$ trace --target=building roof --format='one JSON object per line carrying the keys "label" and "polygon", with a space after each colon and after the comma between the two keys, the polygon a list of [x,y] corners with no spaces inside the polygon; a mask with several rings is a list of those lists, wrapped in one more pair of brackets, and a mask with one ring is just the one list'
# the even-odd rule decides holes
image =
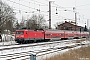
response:
{"label": "building roof", "polygon": [[70,25],[79,27],[84,28],[84,27],[76,25],[75,24],[75,22],[71,22],[73,21],[69,22],[65,21],[65,22],[59,25],[59,26],[62,25],[66,24],[66,23],[70,24]]}
{"label": "building roof", "polygon": [[66,30],[64,29],[68,30],[66,29],[71,30],[80,30],[81,27],[83,31],[84,27],[76,25],[75,26],[75,22],[69,22],[65,21],[65,22],[59,25],[58,24],[58,29],[61,30]]}

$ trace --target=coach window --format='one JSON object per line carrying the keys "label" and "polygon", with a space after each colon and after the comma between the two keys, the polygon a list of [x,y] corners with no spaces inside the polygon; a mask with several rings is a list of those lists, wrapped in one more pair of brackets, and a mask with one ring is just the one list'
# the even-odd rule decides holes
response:
{"label": "coach window", "polygon": [[62,37],[64,34],[61,34]]}
{"label": "coach window", "polygon": [[68,36],[68,34],[65,35]]}
{"label": "coach window", "polygon": [[46,34],[46,36],[50,36],[50,34]]}

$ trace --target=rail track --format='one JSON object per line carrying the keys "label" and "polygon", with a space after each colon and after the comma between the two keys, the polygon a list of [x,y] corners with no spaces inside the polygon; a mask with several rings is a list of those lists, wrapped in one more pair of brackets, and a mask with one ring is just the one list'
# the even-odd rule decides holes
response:
{"label": "rail track", "polygon": [[51,44],[60,43],[65,42],[69,42],[65,40],[63,41],[59,41],[47,42],[38,43],[26,44],[21,44],[17,45],[19,44],[15,45],[17,44],[11,45],[4,45],[1,49],[0,47],[0,51],[3,50],[8,50],[13,49],[24,48],[36,46],[46,45]]}
{"label": "rail track", "polygon": [[6,41],[8,42],[3,41],[1,42],[0,43],[0,47],[8,46],[13,45],[17,45],[19,44],[14,41]]}
{"label": "rail track", "polygon": [[68,41],[55,41],[51,42],[37,43],[31,44],[17,45],[11,46],[0,48],[0,59],[3,60],[25,60],[23,59],[27,60],[25,59],[29,60],[27,59],[31,60],[29,59],[31,54],[35,53],[37,56],[41,56],[47,54],[60,51],[67,49],[69,49],[79,46],[86,45],[88,44],[76,43],[74,42],[76,40],[73,40],[73,42],[72,42]]}
{"label": "rail track", "polygon": [[[1,49],[0,47],[0,52],[2,50],[6,50],[15,49],[27,47],[37,46],[50,44],[59,43],[66,42],[64,43],[72,41],[73,40],[61,40],[62,41],[59,40],[60,41],[56,41],[44,42],[36,43],[24,44],[16,44],[18,43],[11,44],[11,43],[7,45],[0,45]],[[72,39],[74,40],[73,41],[76,41],[76,39]],[[79,38],[78,40],[80,40]],[[4,42],[3,41],[3,43],[4,43]]]}
{"label": "rail track", "polygon": [[[1,42],[0,43],[0,47],[3,47],[8,46],[6,47],[13,45],[22,45],[20,44],[19,44],[14,41],[10,41],[4,42],[5,41]],[[68,40],[56,40],[59,41],[70,41]],[[74,40],[76,39],[71,39]],[[39,42],[42,43],[44,42]],[[33,43],[28,43],[31,44]]]}

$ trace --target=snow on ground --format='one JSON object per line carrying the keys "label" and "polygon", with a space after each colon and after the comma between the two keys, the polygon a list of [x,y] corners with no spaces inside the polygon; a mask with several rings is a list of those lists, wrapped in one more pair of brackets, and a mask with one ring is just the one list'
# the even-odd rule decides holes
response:
{"label": "snow on ground", "polygon": [[[55,55],[58,54],[63,53],[69,50],[70,49],[66,49],[61,51],[56,50],[52,50],[48,52],[37,53],[39,54],[36,53],[38,52],[50,49],[51,48],[63,47],[66,46],[75,45],[77,43],[71,43],[71,41],[70,39],[70,43],[63,42],[63,41],[57,44],[44,45],[31,47],[23,48],[14,49],[8,50],[6,50],[2,51],[4,50],[0,51],[0,55],[14,54],[17,53],[27,52],[31,54],[35,53],[33,54],[37,54],[37,55],[37,60],[41,60]],[[90,44],[90,41],[84,41],[80,44]],[[6,60],[4,58],[0,58],[0,60]],[[15,60],[22,60],[19,58],[17,59]],[[78,48],[82,47],[80,46],[76,47]],[[31,57],[29,56],[25,56],[29,58]],[[3,47],[0,47],[1,50]],[[34,52],[29,52],[29,51],[33,51]],[[17,45],[15,46],[19,46],[21,45]],[[33,43],[36,44],[38,43]],[[29,44],[24,44],[27,45]],[[10,47],[9,45],[8,47]],[[8,56],[7,58],[9,58]],[[24,58],[23,56],[22,58]],[[42,44],[42,43],[41,42],[41,44]],[[51,52],[51,53],[50,54],[50,52]],[[52,54],[52,52],[53,52],[53,53]],[[48,55],[48,53],[49,53],[49,54]],[[21,55],[22,55],[22,54],[21,53]],[[43,54],[43,55],[42,56],[42,54]],[[45,55],[44,56],[44,54],[45,54]],[[40,55],[41,55],[41,56],[40,57]]]}
{"label": "snow on ground", "polygon": [[15,39],[14,34],[1,34],[2,38],[3,41],[7,41],[14,40]]}
{"label": "snow on ground", "polygon": [[5,45],[10,45],[19,44],[14,41],[8,41],[6,42],[0,42],[0,47],[1,47]]}
{"label": "snow on ground", "polygon": [[[62,54],[72,49],[72,50],[77,49],[83,47],[82,46],[78,46],[70,49],[67,49],[55,52],[47,54],[40,56],[37,57],[37,60],[41,60],[46,59],[59,54]],[[90,46],[90,41],[85,41],[81,42],[81,44],[89,44]],[[89,45],[85,45],[84,47],[83,45],[84,48],[85,47]],[[40,54],[42,54],[41,52]]]}
{"label": "snow on ground", "polygon": [[[7,45],[16,44],[14,40],[15,38],[14,34],[1,34],[2,38],[2,42],[0,42],[0,48],[2,44],[3,47],[3,45]],[[1,41],[1,40],[0,39],[0,41]]]}

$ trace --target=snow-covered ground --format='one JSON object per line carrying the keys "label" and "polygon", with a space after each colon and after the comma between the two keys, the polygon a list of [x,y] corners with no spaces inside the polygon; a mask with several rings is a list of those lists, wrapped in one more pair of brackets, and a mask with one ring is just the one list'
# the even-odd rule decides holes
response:
{"label": "snow-covered ground", "polygon": [[10,41],[11,39],[11,41],[15,39],[15,38],[14,34],[1,34],[3,42],[4,41]]}
{"label": "snow-covered ground", "polygon": [[[0,54],[1,56],[0,56],[0,60],[7,60],[7,59],[11,59],[11,60],[21,60],[21,59],[27,59],[27,60],[30,60],[29,58],[30,58],[30,56],[31,54],[36,54],[37,57],[37,60],[42,60],[51,56],[53,56],[57,54],[59,54],[68,51],[69,49],[61,50],[61,49],[56,49],[56,48],[65,47],[65,46],[71,46],[72,45],[78,44],[74,42],[71,42],[71,40],[67,42],[65,41],[66,42],[63,41],[59,43],[55,43],[55,44],[49,44],[49,45],[41,45],[41,46],[30,46],[30,47],[27,47],[26,48],[25,47],[24,48],[22,47],[22,48],[17,48],[17,49],[10,49],[10,50],[0,50]],[[83,41],[83,42],[81,42],[81,44],[90,44],[90,41]],[[35,43],[33,44],[34,45],[34,44],[41,44],[41,43]],[[80,48],[81,46],[79,46],[75,48]],[[0,49],[2,49],[3,47],[0,47]],[[16,46],[20,46],[20,45],[16,45]],[[28,45],[28,44],[25,44],[25,45]],[[54,48],[52,49],[52,48]],[[32,44],[31,45],[32,45]],[[8,46],[9,47],[9,46]],[[12,59],[11,58],[12,58]],[[28,58],[28,59],[27,58]]]}

